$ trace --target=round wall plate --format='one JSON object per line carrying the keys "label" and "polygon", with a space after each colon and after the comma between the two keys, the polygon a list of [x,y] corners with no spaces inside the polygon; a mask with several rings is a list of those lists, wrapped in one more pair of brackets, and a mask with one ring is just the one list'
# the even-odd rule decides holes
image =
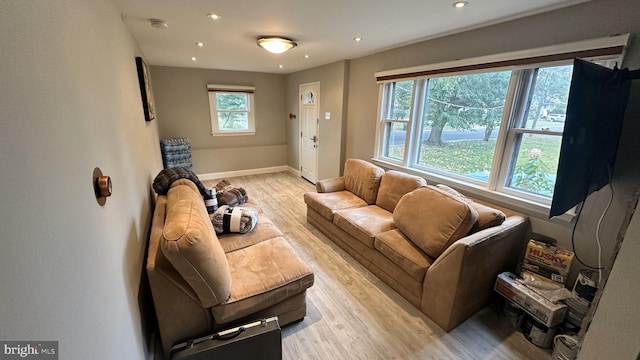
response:
{"label": "round wall plate", "polygon": [[112,182],[109,176],[104,176],[100,168],[96,167],[93,171],[92,179],[92,183],[94,190],[94,194],[99,205],[103,206],[106,202],[107,197],[111,196],[112,192]]}

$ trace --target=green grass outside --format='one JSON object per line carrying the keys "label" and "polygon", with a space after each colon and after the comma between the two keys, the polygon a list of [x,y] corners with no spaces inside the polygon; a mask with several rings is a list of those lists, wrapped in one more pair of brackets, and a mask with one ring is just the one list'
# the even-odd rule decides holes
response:
{"label": "green grass outside", "polygon": [[[419,157],[419,163],[431,167],[458,174],[466,174],[480,172],[489,172],[492,164],[496,141],[469,140],[465,141],[448,142],[443,146],[434,146],[423,144]],[[524,135],[517,164],[522,166],[529,158],[529,153],[533,148],[541,150],[540,158],[551,172],[555,173],[557,167],[561,141],[560,137],[548,137]],[[405,146],[397,146],[390,149],[389,155],[401,159]]]}

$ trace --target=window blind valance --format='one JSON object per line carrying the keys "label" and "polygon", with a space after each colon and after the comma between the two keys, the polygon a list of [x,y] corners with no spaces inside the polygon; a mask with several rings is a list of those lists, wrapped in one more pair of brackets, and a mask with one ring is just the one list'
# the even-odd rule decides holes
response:
{"label": "window blind valance", "polygon": [[622,59],[630,34],[619,35],[532,49],[446,62],[408,68],[375,72],[376,81],[380,83],[412,78],[420,78],[443,74],[462,73],[490,69],[494,70],[503,69],[514,69],[520,67],[529,67],[535,64],[546,64],[571,60],[575,58],[596,58]]}
{"label": "window blind valance", "polygon": [[211,84],[207,84],[207,90],[210,92],[233,92],[250,93],[254,93],[255,87],[251,86],[231,85]]}

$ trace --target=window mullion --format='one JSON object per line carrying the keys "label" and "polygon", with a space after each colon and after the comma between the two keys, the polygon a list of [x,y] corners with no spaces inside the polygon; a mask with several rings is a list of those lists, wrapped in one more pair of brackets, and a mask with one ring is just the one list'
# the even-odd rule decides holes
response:
{"label": "window mullion", "polygon": [[409,124],[409,130],[407,133],[408,141],[406,142],[405,161],[405,167],[412,167],[416,162],[418,149],[420,141],[419,131],[420,133],[420,120],[422,119],[424,95],[425,92],[424,85],[425,80],[419,80],[414,82],[414,88],[412,102],[412,109]]}
{"label": "window mullion", "polygon": [[511,107],[509,115],[509,121],[506,122],[505,140],[499,164],[499,171],[496,177],[493,189],[501,191],[505,189],[506,180],[511,178],[517,158],[520,147],[520,143],[521,137],[515,129],[521,127],[524,121],[525,113],[531,96],[535,72],[534,69],[519,70],[514,72],[515,77],[513,93],[510,101]]}
{"label": "window mullion", "polygon": [[504,181],[504,176],[505,164],[508,163],[507,151],[509,140],[509,130],[514,122],[515,108],[515,100],[517,99],[521,82],[522,71],[514,71],[511,76],[508,89],[499,130],[495,148],[494,155],[487,186],[489,190],[497,190]]}
{"label": "window mullion", "polygon": [[375,143],[375,151],[374,153],[376,158],[381,158],[383,149],[385,145],[383,130],[384,128],[382,119],[387,117],[388,101],[387,96],[388,92],[389,84],[385,84],[380,86],[379,85],[378,100],[378,104],[382,104],[378,108],[378,115],[376,125],[376,132],[377,140]]}

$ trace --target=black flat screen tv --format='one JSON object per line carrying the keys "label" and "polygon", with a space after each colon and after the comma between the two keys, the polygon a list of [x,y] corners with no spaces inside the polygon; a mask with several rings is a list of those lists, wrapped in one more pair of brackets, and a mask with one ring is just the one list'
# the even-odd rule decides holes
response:
{"label": "black flat screen tv", "polygon": [[549,217],[559,216],[586,199],[588,195],[608,184],[615,160],[631,83],[628,77],[628,70],[611,69],[583,60],[575,59],[567,106],[563,137],[561,147],[557,175]]}

